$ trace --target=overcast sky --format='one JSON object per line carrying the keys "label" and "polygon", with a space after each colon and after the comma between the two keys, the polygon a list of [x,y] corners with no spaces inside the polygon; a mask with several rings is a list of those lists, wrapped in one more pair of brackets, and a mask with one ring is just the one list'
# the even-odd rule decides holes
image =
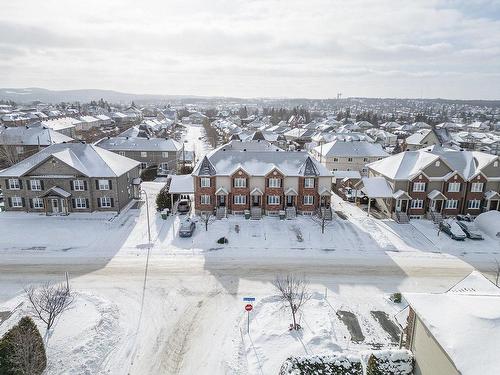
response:
{"label": "overcast sky", "polygon": [[250,97],[257,96],[326,98],[342,92],[344,96],[397,97],[434,97],[500,99],[500,0],[221,0],[137,1],[121,0],[78,1],[66,0],[2,1],[0,8],[0,87],[42,87],[52,89],[100,88],[137,93],[212,95]]}

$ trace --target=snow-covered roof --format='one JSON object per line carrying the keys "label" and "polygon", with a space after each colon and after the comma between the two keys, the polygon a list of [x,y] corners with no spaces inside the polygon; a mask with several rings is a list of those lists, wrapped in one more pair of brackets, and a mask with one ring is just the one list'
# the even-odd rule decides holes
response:
{"label": "snow-covered roof", "polygon": [[104,138],[96,143],[97,146],[113,151],[156,151],[160,152],[167,151],[174,152],[179,151],[182,147],[180,143],[172,139],[160,138],[130,137],[111,137],[109,138]]}
{"label": "snow-covered roof", "polygon": [[193,177],[190,175],[170,175],[171,180],[169,188],[169,193],[176,194],[194,194],[194,188]]}
{"label": "snow-covered roof", "polygon": [[386,157],[390,155],[382,149],[381,145],[365,141],[348,141],[337,140],[325,144],[314,148],[315,151],[326,157],[361,157],[365,156],[370,157]]}
{"label": "snow-covered roof", "polygon": [[393,195],[391,187],[385,178],[381,177],[363,177],[361,181],[363,186],[361,190],[364,194],[371,198],[392,198]]}
{"label": "snow-covered roof", "polygon": [[52,129],[39,126],[28,127],[22,126],[20,127],[14,127],[0,128],[0,144],[9,145],[38,145],[45,146],[60,143],[73,141],[73,139],[67,136],[57,132]]}
{"label": "snow-covered roof", "polygon": [[349,178],[350,179],[361,179],[361,175],[359,171],[355,171],[354,170],[350,171],[333,171],[333,177],[339,179]]}
{"label": "snow-covered roof", "polygon": [[307,152],[292,152],[284,151],[269,143],[264,141],[253,141],[243,142],[234,140],[210,152],[195,168],[193,174],[198,176],[207,175],[232,175],[237,169],[241,168],[252,176],[264,176],[273,170],[277,169],[286,176],[331,176],[330,172]]}
{"label": "snow-covered roof", "polygon": [[0,176],[11,177],[17,177],[22,176],[42,163],[52,157],[57,159],[77,170],[84,175],[88,177],[118,177],[138,166],[139,162],[93,145],[80,143],[69,143],[65,144],[57,144],[49,146],[39,152],[0,172]]}
{"label": "snow-covered roof", "polygon": [[419,130],[413,134],[406,138],[405,142],[410,145],[420,145],[422,141],[432,130],[426,129],[421,129],[423,130]]}
{"label": "snow-covered roof", "polygon": [[459,372],[463,375],[492,374],[498,373],[498,348],[500,341],[500,294],[497,287],[478,272],[471,274],[452,288],[446,293],[435,294],[419,293],[405,293],[404,297],[420,319],[452,361]]}
{"label": "snow-covered roof", "polygon": [[42,126],[50,128],[56,131],[65,129],[75,127],[75,124],[79,123],[80,121],[76,119],[69,117],[65,117],[63,118],[53,119],[42,121],[41,124]]}

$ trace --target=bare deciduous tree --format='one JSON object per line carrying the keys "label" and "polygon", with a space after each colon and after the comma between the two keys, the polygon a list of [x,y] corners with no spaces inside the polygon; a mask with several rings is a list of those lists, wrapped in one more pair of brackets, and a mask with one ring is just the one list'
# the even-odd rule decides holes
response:
{"label": "bare deciduous tree", "polygon": [[325,230],[325,229],[331,222],[331,221],[326,219],[325,215],[320,215],[322,216],[314,217],[316,216],[311,216],[311,218],[314,222],[320,226],[322,234],[324,234]]}
{"label": "bare deciduous tree", "polygon": [[[13,165],[20,161],[20,158],[18,154],[15,146],[10,145],[0,144],[0,164],[3,166],[8,167]],[[0,136],[0,140],[1,142],[1,138]]]}
{"label": "bare deciduous tree", "polygon": [[48,282],[36,287],[32,285],[26,287],[25,290],[29,301],[37,317],[45,323],[47,331],[51,329],[57,317],[72,303],[73,299],[67,286],[61,283],[53,284]]}
{"label": "bare deciduous tree", "polygon": [[210,212],[202,212],[200,215],[200,217],[205,226],[205,230],[208,231],[208,226],[213,216],[214,215]]}
{"label": "bare deciduous tree", "polygon": [[273,282],[274,286],[279,293],[280,298],[284,305],[291,310],[293,322],[292,328],[296,330],[298,328],[296,316],[303,306],[311,297],[309,290],[309,282],[303,277],[298,277],[291,274],[284,276],[277,276]]}

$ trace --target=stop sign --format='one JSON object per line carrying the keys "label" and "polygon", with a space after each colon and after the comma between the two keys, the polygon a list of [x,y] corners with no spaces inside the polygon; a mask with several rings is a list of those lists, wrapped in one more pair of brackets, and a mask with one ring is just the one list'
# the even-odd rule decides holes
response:
{"label": "stop sign", "polygon": [[245,306],[245,310],[249,312],[253,309],[253,305],[252,304],[248,304],[246,305]]}

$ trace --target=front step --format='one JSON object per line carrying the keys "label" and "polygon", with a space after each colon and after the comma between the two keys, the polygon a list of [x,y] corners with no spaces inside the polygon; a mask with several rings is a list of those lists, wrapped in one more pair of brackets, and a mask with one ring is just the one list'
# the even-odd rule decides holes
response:
{"label": "front step", "polygon": [[228,217],[227,216],[227,208],[225,207],[218,207],[216,210],[216,218],[220,220],[220,219]]}
{"label": "front step", "polygon": [[296,208],[294,207],[286,207],[285,210],[285,218],[288,219],[295,219],[296,217]]}
{"label": "front step", "polygon": [[321,206],[320,213],[320,217],[325,219],[326,220],[332,220],[332,212],[330,208],[322,207]]}
{"label": "front step", "polygon": [[259,207],[251,207],[250,211],[251,215],[251,219],[258,220],[260,220],[262,217],[262,209]]}

